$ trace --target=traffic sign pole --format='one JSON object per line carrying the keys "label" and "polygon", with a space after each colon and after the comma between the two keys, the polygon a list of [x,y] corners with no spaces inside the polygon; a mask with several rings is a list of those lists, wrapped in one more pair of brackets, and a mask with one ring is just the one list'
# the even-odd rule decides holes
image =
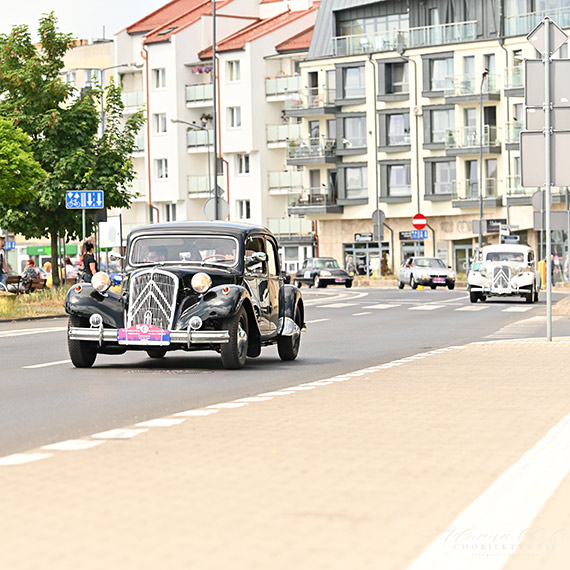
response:
{"label": "traffic sign pole", "polygon": [[548,341],[552,341],[552,288],[551,231],[550,217],[551,213],[551,104],[550,81],[550,64],[551,60],[550,45],[550,20],[548,17],[544,19],[545,28],[544,41],[544,52],[543,56],[544,66],[545,93],[544,102],[545,130],[545,197],[546,207],[545,212],[546,218],[545,222],[546,240],[546,266],[547,270],[546,274],[547,290],[547,328],[546,335]]}
{"label": "traffic sign pole", "polygon": [[83,242],[85,242],[86,236],[86,212],[84,207],[82,210],[82,230]]}

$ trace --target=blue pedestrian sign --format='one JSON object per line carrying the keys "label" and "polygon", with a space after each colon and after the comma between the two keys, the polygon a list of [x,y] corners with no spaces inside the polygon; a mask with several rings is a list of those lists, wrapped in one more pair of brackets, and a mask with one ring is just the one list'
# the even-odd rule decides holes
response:
{"label": "blue pedestrian sign", "polygon": [[66,191],[66,209],[100,209],[104,208],[104,193],[102,190],[92,191],[80,191]]}
{"label": "blue pedestrian sign", "polygon": [[422,229],[424,230],[412,230],[411,233],[411,239],[414,240],[420,240],[427,239],[428,235],[428,230],[426,229]]}

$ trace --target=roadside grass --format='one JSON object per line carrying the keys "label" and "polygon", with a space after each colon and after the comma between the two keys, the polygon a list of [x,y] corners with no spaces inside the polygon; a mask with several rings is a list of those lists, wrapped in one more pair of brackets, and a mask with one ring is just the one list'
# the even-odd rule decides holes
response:
{"label": "roadside grass", "polygon": [[9,319],[41,316],[60,315],[64,313],[64,305],[65,297],[70,286],[63,286],[56,289],[47,289],[27,294],[0,294],[0,319]]}

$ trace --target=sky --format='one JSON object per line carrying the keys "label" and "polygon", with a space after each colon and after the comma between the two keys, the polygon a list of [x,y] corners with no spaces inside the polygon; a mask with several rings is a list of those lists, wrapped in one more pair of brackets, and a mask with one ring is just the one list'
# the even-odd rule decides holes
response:
{"label": "sky", "polygon": [[27,24],[32,35],[32,40],[37,41],[37,29],[39,20],[42,14],[54,11],[58,21],[60,32],[71,33],[77,38],[90,40],[102,38],[112,39],[116,33],[169,2],[169,0],[17,0],[9,2],[2,2],[2,14],[0,20],[0,33],[9,33],[14,25]]}

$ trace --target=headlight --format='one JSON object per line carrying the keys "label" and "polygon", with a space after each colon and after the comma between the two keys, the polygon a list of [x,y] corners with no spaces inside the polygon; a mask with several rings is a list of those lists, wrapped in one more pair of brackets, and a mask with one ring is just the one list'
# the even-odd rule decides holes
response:
{"label": "headlight", "polygon": [[430,275],[428,273],[424,272],[423,272],[419,274],[419,279],[424,280],[428,280],[430,279]]}
{"label": "headlight", "polygon": [[199,272],[193,276],[191,281],[191,285],[194,290],[199,293],[205,293],[211,287],[212,281],[209,275],[203,272]]}
{"label": "headlight", "polygon": [[448,276],[449,279],[455,280],[456,276],[455,272],[450,272]]}
{"label": "headlight", "polygon": [[330,277],[331,276],[331,272],[327,270],[321,270],[320,272],[320,276],[326,277]]}
{"label": "headlight", "polygon": [[91,283],[92,287],[101,293],[105,292],[109,289],[112,284],[111,280],[108,274],[104,272],[98,272],[93,275]]}

